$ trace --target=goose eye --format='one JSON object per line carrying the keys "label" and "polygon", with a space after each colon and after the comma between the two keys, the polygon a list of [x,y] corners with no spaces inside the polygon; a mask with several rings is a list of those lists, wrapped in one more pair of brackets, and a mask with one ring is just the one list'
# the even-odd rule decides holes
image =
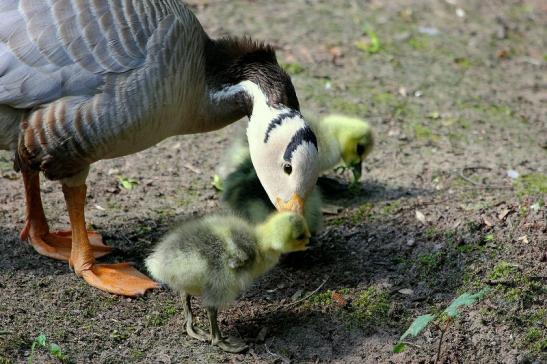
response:
{"label": "goose eye", "polygon": [[292,168],[291,164],[287,164],[289,163],[285,164],[284,163],[283,169],[286,174],[289,175],[292,173]]}
{"label": "goose eye", "polygon": [[357,155],[361,156],[364,152],[365,150],[365,146],[362,144],[358,144],[356,149]]}

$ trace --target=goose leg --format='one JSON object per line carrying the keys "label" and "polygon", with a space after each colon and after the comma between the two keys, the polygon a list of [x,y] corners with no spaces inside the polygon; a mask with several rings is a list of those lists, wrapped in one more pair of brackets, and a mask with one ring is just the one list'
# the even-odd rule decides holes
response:
{"label": "goose leg", "polygon": [[217,314],[218,312],[216,307],[209,307],[207,308],[210,325],[211,344],[217,346],[223,350],[227,352],[234,353],[239,353],[248,349],[248,345],[247,345],[241,340],[237,338],[233,337],[223,337],[219,328],[217,318]]}
{"label": "goose leg", "polygon": [[208,341],[209,337],[208,333],[204,330],[198,327],[193,325],[193,315],[191,307],[191,296],[186,293],[182,294],[184,305],[185,327],[188,335],[193,338],[197,339],[201,341]]}
{"label": "goose leg", "polygon": [[[25,225],[20,234],[20,240],[29,240],[34,249],[41,254],[55,259],[68,261],[70,257],[71,247],[71,231],[50,232],[44,212],[41,199],[39,180],[39,172],[30,170],[23,170],[22,172],[25,190],[26,204],[26,218]],[[92,248],[94,257],[98,258],[109,254],[113,248],[103,244],[101,235],[93,232],[87,232]]]}
{"label": "goose leg", "polygon": [[86,194],[86,185],[73,187],[63,184],[63,191],[70,219],[72,231],[72,248],[69,263],[74,269],[77,275],[83,277],[86,282],[95,287],[111,293],[127,296],[136,296],[144,294],[149,289],[157,288],[158,284],[144,275],[134,268],[129,263],[107,264],[96,264],[86,229],[84,210]]}

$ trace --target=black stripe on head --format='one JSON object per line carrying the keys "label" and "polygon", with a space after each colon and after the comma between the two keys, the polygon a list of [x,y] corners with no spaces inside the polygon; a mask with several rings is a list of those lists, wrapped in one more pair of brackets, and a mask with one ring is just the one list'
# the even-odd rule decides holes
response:
{"label": "black stripe on head", "polygon": [[316,149],[318,149],[316,137],[312,130],[308,125],[306,127],[299,129],[294,135],[286,149],[283,157],[286,162],[291,162],[294,151],[301,145],[306,142],[310,143],[314,145]]}
{"label": "black stripe on head", "polygon": [[299,112],[295,110],[291,110],[288,112],[286,112],[279,115],[270,122],[266,131],[264,142],[265,144],[268,141],[270,134],[273,130],[275,128],[279,125],[281,125],[284,120],[297,116],[301,116]]}

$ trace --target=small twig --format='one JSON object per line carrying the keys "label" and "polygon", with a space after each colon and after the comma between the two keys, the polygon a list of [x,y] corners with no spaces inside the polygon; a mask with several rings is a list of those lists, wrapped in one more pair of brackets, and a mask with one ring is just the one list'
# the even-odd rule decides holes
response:
{"label": "small twig", "polygon": [[441,335],[439,341],[438,349],[437,350],[437,355],[434,364],[437,364],[440,358],[442,345],[443,340],[445,332],[446,332],[450,323],[450,320],[446,320],[445,326],[443,330],[441,331]]}
{"label": "small twig", "polygon": [[0,336],[3,335],[8,335],[13,333],[10,331],[0,331]]}
{"label": "small twig", "polygon": [[193,172],[197,174],[201,174],[203,172],[200,169],[187,163],[188,164],[184,164],[183,166]]}
{"label": "small twig", "polygon": [[281,306],[285,307],[291,307],[298,304],[299,303],[306,300],[319,291],[325,284],[328,281],[329,277],[327,277],[321,284],[319,287],[317,287],[314,291],[302,298],[298,300],[288,304],[284,305]]}
{"label": "small twig", "polygon": [[489,285],[501,285],[511,287],[513,287],[517,284],[513,281],[501,280],[489,280],[485,282],[485,283]]}
{"label": "small twig", "polygon": [[467,167],[463,169],[457,175],[465,181],[471,184],[476,188],[485,189],[504,189],[513,188],[508,186],[492,185],[478,183],[465,176],[464,172],[467,170],[478,169],[485,169],[490,170],[490,168],[477,166],[478,167]]}

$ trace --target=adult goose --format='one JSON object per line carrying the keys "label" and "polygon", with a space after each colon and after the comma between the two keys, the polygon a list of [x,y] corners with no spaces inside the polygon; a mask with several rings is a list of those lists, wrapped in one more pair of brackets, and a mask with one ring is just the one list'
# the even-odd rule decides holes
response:
{"label": "adult goose", "polygon": [[[157,284],[127,264],[97,264],[94,258],[107,254],[110,248],[102,243],[99,235],[87,233],[84,212],[86,189],[85,181],[91,164],[99,160],[119,157],[143,150],[170,136],[210,131],[221,128],[245,116],[249,117],[247,133],[252,161],[262,184],[278,210],[302,211],[305,199],[315,184],[318,173],[318,154],[316,137],[300,114],[298,99],[290,79],[278,64],[272,47],[244,39],[211,39],[188,7],[178,0],[105,0],[83,1],[61,0],[40,1],[22,0],[1,0],[0,6],[0,148],[14,151],[16,168],[22,172],[26,199],[26,223],[20,238],[30,241],[35,250],[47,256],[68,261],[76,273],[92,286],[116,294],[136,297]],[[40,199],[39,171],[48,178],[61,181],[72,231],[55,233],[49,230]]]}

